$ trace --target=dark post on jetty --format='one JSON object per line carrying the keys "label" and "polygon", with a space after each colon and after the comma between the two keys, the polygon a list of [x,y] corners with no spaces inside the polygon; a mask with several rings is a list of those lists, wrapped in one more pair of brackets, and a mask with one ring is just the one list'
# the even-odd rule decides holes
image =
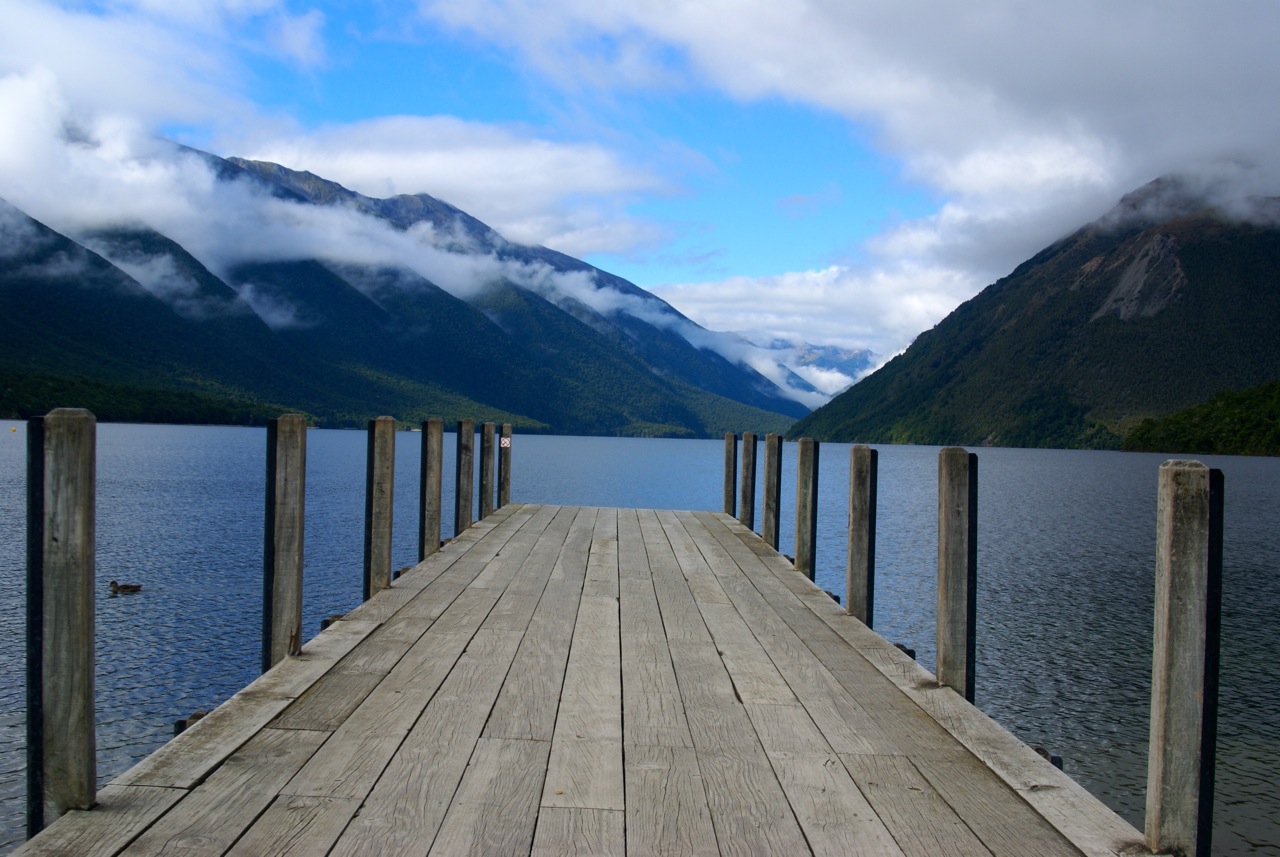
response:
{"label": "dark post on jetty", "polygon": [[422,423],[422,447],[420,473],[420,495],[419,562],[439,551],[441,544],[443,449],[443,421],[439,418],[431,418]]}
{"label": "dark post on jetty", "polygon": [[749,529],[754,529],[755,525],[756,463],[757,455],[757,439],[755,434],[750,432],[743,432],[742,437],[740,492],[738,520]]}
{"label": "dark post on jetty", "polygon": [[473,498],[475,423],[470,419],[458,421],[457,426],[455,469],[455,537],[470,527],[473,522]]}
{"label": "dark post on jetty", "polygon": [[816,551],[818,499],[819,461],[820,444],[811,438],[802,438],[798,441],[797,464],[795,568],[806,575],[811,581],[816,577]]}
{"label": "dark post on jetty", "polygon": [[846,612],[873,628],[874,605],[876,512],[878,481],[878,451],[863,445],[855,445],[850,450],[848,537],[846,580]]}
{"label": "dark post on jetty", "polygon": [[69,809],[90,809],[96,796],[96,753],[94,729],[94,638],[96,418],[84,409],[58,409],[28,422],[27,451],[27,780],[27,834],[33,836]]}
{"label": "dark post on jetty", "polygon": [[976,616],[978,465],[977,456],[959,447],[948,447],[939,452],[938,515],[937,661],[937,677],[940,683],[950,686],[972,703],[975,697],[975,624]]}
{"label": "dark post on jetty", "polygon": [[496,425],[491,422],[485,422],[482,427],[481,435],[479,519],[483,520],[493,514],[495,507],[495,469]]}
{"label": "dark post on jetty", "polygon": [[772,549],[777,550],[779,545],[780,519],[780,502],[782,479],[782,437],[774,433],[766,433],[763,472],[763,517],[761,533],[762,538]]}
{"label": "dark post on jetty", "polygon": [[1165,461],[1159,470],[1152,695],[1145,833],[1148,847],[1161,853],[1176,852],[1192,857],[1210,856],[1216,739],[1223,541],[1223,474],[1197,461]]}
{"label": "dark post on jetty", "polygon": [[501,426],[499,438],[498,469],[498,496],[497,507],[501,508],[510,504],[512,445],[512,424],[505,423]]}
{"label": "dark post on jetty", "polygon": [[723,493],[723,510],[726,515],[736,516],[736,489],[737,467],[737,438],[735,433],[726,433],[724,437],[724,470]]}
{"label": "dark post on jetty", "polygon": [[396,425],[395,418],[384,416],[368,422],[368,455],[366,481],[366,510],[363,595],[366,600],[391,585],[393,503],[394,487],[394,460]]}
{"label": "dark post on jetty", "polygon": [[291,414],[270,420],[267,427],[266,516],[264,531],[264,551],[262,668],[264,672],[285,657],[301,653],[301,633],[303,588],[306,444],[306,421],[301,415]]}

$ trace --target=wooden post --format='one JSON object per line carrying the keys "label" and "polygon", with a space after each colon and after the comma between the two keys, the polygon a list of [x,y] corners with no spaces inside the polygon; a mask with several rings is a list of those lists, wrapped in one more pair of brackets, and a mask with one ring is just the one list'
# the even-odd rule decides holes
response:
{"label": "wooden post", "polygon": [[496,426],[491,422],[485,422],[482,426],[481,434],[479,519],[483,520],[493,514],[495,506],[495,483],[494,479]]}
{"label": "wooden post", "polygon": [[1180,853],[1190,857],[1209,857],[1211,841],[1215,769],[1223,534],[1223,474],[1197,461],[1166,461],[1159,469],[1152,696],[1145,834],[1149,849],[1163,853]]}
{"label": "wooden post", "polygon": [[512,424],[504,423],[501,427],[499,441],[498,468],[498,509],[510,504],[511,474],[512,432]]}
{"label": "wooden post", "polygon": [[305,499],[306,441],[307,426],[303,415],[289,414],[269,421],[267,426],[266,511],[264,535],[263,621],[262,636],[262,668],[264,672],[283,659],[301,653]]}
{"label": "wooden post", "polygon": [[473,519],[473,497],[474,437],[475,433],[474,420],[460,420],[457,424],[457,432],[455,468],[455,537],[471,526]]}
{"label": "wooden post", "polygon": [[28,520],[27,525],[27,766],[28,778],[27,833],[31,837],[68,810],[92,808],[96,793],[96,765],[94,675],[94,627],[96,418],[83,409],[58,409],[28,422],[27,455]]}
{"label": "wooden post", "polygon": [[723,497],[724,513],[731,516],[736,515],[737,449],[737,441],[735,433],[726,433],[724,439],[724,468]]}
{"label": "wooden post", "polygon": [[862,621],[869,628],[873,626],[874,610],[875,548],[878,465],[878,452],[866,446],[856,445],[851,448],[849,484],[848,556],[846,590],[846,612]]}
{"label": "wooden post", "polygon": [[795,568],[806,575],[811,581],[816,577],[816,562],[815,553],[817,526],[819,465],[819,443],[811,438],[801,438],[798,443],[796,509]]}
{"label": "wooden post", "polygon": [[394,418],[383,416],[369,422],[366,493],[366,508],[363,597],[367,600],[391,585],[392,526],[394,486],[394,460],[396,425]]}
{"label": "wooden post", "polygon": [[757,454],[757,439],[754,433],[744,432],[742,436],[741,471],[739,509],[739,521],[749,529],[754,529],[755,523],[756,464]]}
{"label": "wooden post", "polygon": [[439,551],[441,540],[443,445],[443,421],[439,418],[430,418],[422,423],[422,446],[420,476],[419,562]]}
{"label": "wooden post", "polygon": [[977,456],[959,447],[947,447],[939,453],[937,634],[937,677],[940,683],[950,686],[972,703],[975,697],[975,641],[977,558]]}
{"label": "wooden post", "polygon": [[764,467],[762,539],[774,550],[778,550],[780,527],[780,501],[782,478],[782,437],[773,433],[767,433],[765,440]]}

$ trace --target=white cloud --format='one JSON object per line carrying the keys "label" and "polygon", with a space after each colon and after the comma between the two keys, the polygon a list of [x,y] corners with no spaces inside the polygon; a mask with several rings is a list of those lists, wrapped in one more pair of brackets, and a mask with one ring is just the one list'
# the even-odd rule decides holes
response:
{"label": "white cloud", "polygon": [[271,21],[268,28],[268,45],[276,55],[285,57],[298,66],[309,67],[321,65],[326,61],[326,48],[323,35],[325,15],[318,10],[313,9],[299,15],[281,14]]}
{"label": "white cloud", "polygon": [[642,193],[662,193],[670,189],[665,179],[622,161],[616,153],[599,144],[560,142],[544,139],[528,128],[465,121],[451,117],[391,116],[284,136],[273,135],[252,145],[246,156],[313,172],[375,198],[423,191],[459,207],[489,224],[509,239],[520,243],[543,244],[573,255],[624,250],[662,238],[655,226],[627,215],[624,202]]}
{"label": "white cloud", "polygon": [[[1271,37],[1280,27],[1280,5],[1257,0],[1215,6],[1188,0],[1152,4],[1084,0],[1071,4],[1019,4],[995,0],[948,5],[838,0],[708,0],[698,3],[600,3],[582,0],[422,0],[420,8],[427,19],[500,45],[563,87],[712,89],[742,100],[778,98],[836,112],[873,131],[880,146],[903,166],[906,176],[937,192],[943,201],[934,215],[894,227],[872,242],[865,266],[672,287],[661,293],[699,321],[718,327],[796,332],[821,341],[899,348],[951,308],[1048,243],[1100,214],[1125,193],[1167,172],[1203,168],[1224,156],[1262,167],[1249,172],[1250,191],[1278,191],[1274,166],[1280,162],[1280,56]],[[738,303],[749,298],[779,309],[757,309]]]}
{"label": "white cloud", "polygon": [[904,263],[895,269],[882,268],[866,271],[840,266],[763,278],[735,277],[716,282],[682,284],[653,290],[698,323],[716,330],[748,331],[793,342],[828,343],[851,349],[867,349],[884,356],[900,349],[970,295],[971,282],[951,269],[922,267]]}

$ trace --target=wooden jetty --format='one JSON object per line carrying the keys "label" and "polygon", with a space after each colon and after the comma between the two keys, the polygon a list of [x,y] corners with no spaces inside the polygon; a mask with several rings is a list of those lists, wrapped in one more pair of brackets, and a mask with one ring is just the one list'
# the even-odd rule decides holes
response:
{"label": "wooden jetty", "polygon": [[15,853],[22,855],[222,855],[632,854],[1149,855],[1141,835],[1086,791],[854,618],[737,520],[722,513],[507,505],[464,532],[168,744],[102,789],[94,809],[69,811]]}
{"label": "wooden jetty", "polygon": [[364,603],[299,647],[305,426],[300,416],[281,416],[268,431],[262,677],[98,792],[93,742],[94,418],[73,408],[30,421],[28,447],[28,840],[16,855],[279,855],[628,854],[1089,855],[1209,854],[1222,544],[1222,476],[1197,462],[1171,461],[1160,467],[1151,737],[1145,836],[971,704],[978,459],[961,448],[939,454],[939,677],[873,632],[876,455],[864,446],[851,449],[847,610],[812,582],[819,446],[802,439],[797,458],[796,560],[777,554],[780,438],[766,437],[762,537],[752,531],[756,438],[743,436],[742,513],[735,519],[736,437],[726,436],[724,513],[510,504],[510,426],[482,430],[480,520],[472,522],[472,421],[459,421],[454,540],[440,545],[441,420],[424,422],[419,564],[395,580],[389,571],[394,422],[384,417],[369,423]]}

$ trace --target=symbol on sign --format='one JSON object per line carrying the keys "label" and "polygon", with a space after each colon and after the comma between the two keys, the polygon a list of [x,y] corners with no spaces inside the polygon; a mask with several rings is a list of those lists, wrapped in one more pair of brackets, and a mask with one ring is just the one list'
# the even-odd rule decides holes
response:
{"label": "symbol on sign", "polygon": [[500,440],[500,448],[511,448],[511,438],[507,437],[501,437]]}

